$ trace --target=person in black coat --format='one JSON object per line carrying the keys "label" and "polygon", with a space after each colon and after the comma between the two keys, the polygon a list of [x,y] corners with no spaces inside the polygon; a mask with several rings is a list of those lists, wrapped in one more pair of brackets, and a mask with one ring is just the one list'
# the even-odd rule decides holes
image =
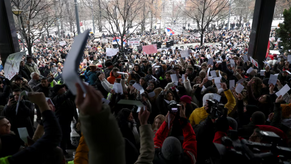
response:
{"label": "person in black coat", "polygon": [[[10,98],[7,104],[2,112],[3,117],[4,116],[10,121],[11,125],[11,130],[17,134],[18,136],[18,132],[17,128],[24,127],[26,127],[29,135],[32,139],[34,132],[33,124],[34,120],[34,105],[29,101],[21,99],[23,98],[18,96],[21,94],[20,90],[15,90],[11,93],[13,94],[13,98]],[[17,111],[16,112],[17,102],[20,97],[20,99],[19,106]]]}
{"label": "person in black coat", "polygon": [[31,79],[29,70],[25,67],[25,65],[24,61],[21,61],[20,64],[19,72],[19,76],[23,77],[23,78],[27,79],[28,82],[30,79]]}
{"label": "person in black coat", "polygon": [[52,100],[54,104],[56,109],[55,114],[60,125],[63,134],[62,139],[60,146],[63,151],[65,156],[68,156],[68,153],[66,151],[67,147],[71,147],[70,138],[71,127],[70,126],[73,119],[74,117],[77,122],[78,122],[78,117],[74,100],[74,97],[70,91],[66,91],[65,85],[58,85],[54,86],[53,91]]}

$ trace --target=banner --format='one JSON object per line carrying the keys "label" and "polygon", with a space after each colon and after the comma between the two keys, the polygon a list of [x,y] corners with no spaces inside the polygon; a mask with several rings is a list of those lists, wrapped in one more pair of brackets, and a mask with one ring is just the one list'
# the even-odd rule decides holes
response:
{"label": "banner", "polygon": [[137,46],[141,45],[140,44],[140,39],[132,39],[128,41],[128,45]]}
{"label": "banner", "polygon": [[9,55],[5,63],[4,68],[5,77],[9,80],[11,80],[19,71],[20,63],[22,59],[23,55],[25,55],[25,51],[21,52],[14,53]]}
{"label": "banner", "polygon": [[144,46],[142,48],[144,53],[148,54],[152,54],[157,53],[157,46],[155,43],[154,45],[150,45]]}

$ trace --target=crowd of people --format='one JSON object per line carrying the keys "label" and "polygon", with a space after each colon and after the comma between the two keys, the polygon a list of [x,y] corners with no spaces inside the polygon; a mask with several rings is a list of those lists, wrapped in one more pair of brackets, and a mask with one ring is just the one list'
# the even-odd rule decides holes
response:
{"label": "crowd of people", "polygon": [[[124,44],[126,51],[121,51],[113,56],[106,56],[106,48],[112,48],[113,45],[108,37],[99,39],[89,38],[79,69],[79,74],[84,83],[86,95],[80,85],[76,83],[77,95],[73,95],[62,78],[62,72],[64,63],[69,54],[73,39],[70,35],[63,39],[67,44],[59,45],[59,39],[53,37],[45,38],[34,44],[34,51],[32,55],[24,56],[20,64],[19,73],[11,80],[6,79],[3,71],[1,72],[0,85],[0,163],[41,163],[50,164],[73,163],[77,164],[116,163],[138,164],[144,163],[163,164],[182,163],[180,164],[210,163],[214,157],[220,156],[221,163],[244,163],[252,158],[246,158],[244,152],[239,156],[229,156],[225,159],[222,152],[218,150],[219,145],[226,145],[225,150],[234,149],[238,152],[237,146],[225,140],[226,136],[236,141],[245,140],[256,143],[275,144],[261,135],[262,131],[272,132],[281,139],[275,143],[284,147],[291,147],[291,112],[290,91],[283,95],[276,95],[285,85],[290,86],[290,66],[287,53],[269,55],[266,59],[265,65],[258,68],[247,55],[250,31],[246,29],[241,31],[216,31],[212,33],[206,33],[204,43],[219,43],[214,45],[189,47],[186,55],[181,53],[180,47],[160,48],[156,54],[147,54],[140,52],[138,48]],[[134,38],[140,37],[140,44],[146,45],[159,41],[164,45],[170,40],[180,44],[199,42],[197,38],[190,36],[177,35],[173,36],[160,35],[154,36],[141,36],[133,35]],[[78,147],[72,145],[70,135],[72,122],[80,137]],[[286,156],[282,157],[272,151],[274,158],[268,159],[274,163],[279,163],[279,160],[291,160]],[[75,148],[76,152],[73,161],[66,161],[70,156],[66,150]],[[23,139],[18,128],[27,128],[27,138]],[[273,84],[268,82],[277,73],[277,81]],[[255,149],[256,153],[269,151]],[[270,35],[278,39],[273,30]],[[274,49],[279,49],[278,44],[274,43]],[[244,88],[238,92],[238,86]],[[53,102],[48,104],[48,98]],[[102,41],[107,38],[107,42]]]}

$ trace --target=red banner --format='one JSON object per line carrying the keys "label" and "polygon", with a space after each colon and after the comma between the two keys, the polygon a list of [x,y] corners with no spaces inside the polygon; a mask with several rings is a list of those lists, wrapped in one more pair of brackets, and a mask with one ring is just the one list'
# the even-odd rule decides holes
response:
{"label": "red banner", "polygon": [[269,53],[270,45],[270,41],[268,41],[267,51],[266,54],[266,59],[268,57]]}

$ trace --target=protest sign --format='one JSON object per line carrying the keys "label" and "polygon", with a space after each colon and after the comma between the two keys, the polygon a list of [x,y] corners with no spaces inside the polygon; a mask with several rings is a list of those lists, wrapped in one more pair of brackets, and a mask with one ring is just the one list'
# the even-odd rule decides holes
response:
{"label": "protest sign", "polygon": [[118,49],[110,48],[106,48],[106,56],[115,56],[117,53],[118,52],[120,51]]}
{"label": "protest sign", "polygon": [[10,54],[6,60],[4,67],[4,68],[5,77],[9,80],[10,80],[18,73],[19,73],[20,62],[21,62],[23,55],[25,55],[25,52],[18,52],[16,53]]}
{"label": "protest sign", "polygon": [[144,46],[142,48],[144,53],[145,52],[147,54],[152,54],[157,53],[157,46],[155,43],[154,45],[150,45]]}
{"label": "protest sign", "polygon": [[128,45],[137,46],[141,45],[140,44],[140,39],[131,39],[128,41]]}
{"label": "protest sign", "polygon": [[61,41],[58,43],[62,46],[65,46],[66,45],[66,41]]}
{"label": "protest sign", "polygon": [[258,68],[258,64],[257,61],[256,61],[251,57],[250,56],[251,62],[254,66]]}

